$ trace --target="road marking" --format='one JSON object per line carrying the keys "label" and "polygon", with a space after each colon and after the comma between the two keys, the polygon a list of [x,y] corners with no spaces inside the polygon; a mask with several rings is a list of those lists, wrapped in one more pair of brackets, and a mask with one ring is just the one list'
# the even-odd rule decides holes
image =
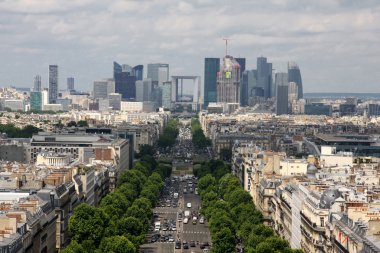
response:
{"label": "road marking", "polygon": [[209,234],[209,232],[195,231],[183,231],[183,233],[196,234]]}

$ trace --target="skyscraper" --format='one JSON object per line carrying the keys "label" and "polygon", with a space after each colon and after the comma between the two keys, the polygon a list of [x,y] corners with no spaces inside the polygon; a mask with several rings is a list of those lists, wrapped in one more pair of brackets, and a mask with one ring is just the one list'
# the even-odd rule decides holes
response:
{"label": "skyscraper", "polygon": [[108,96],[109,103],[109,107],[112,107],[113,110],[120,110],[121,106],[121,94],[117,93],[110,93]]}
{"label": "skyscraper", "polygon": [[74,85],[74,77],[68,77],[67,80],[67,91],[71,91],[75,90]]}
{"label": "skyscraper", "polygon": [[217,76],[217,103],[240,103],[240,66],[238,62],[231,56],[226,55],[223,59],[223,63],[219,72]]}
{"label": "skyscraper", "polygon": [[49,102],[50,104],[54,104],[55,103],[57,98],[58,98],[58,66],[56,65],[49,65]]}
{"label": "skyscraper", "polygon": [[248,93],[249,79],[249,73],[248,71],[244,71],[242,75],[241,81],[240,98],[240,105],[242,106],[246,106],[248,105],[249,91]]}
{"label": "skyscraper", "polygon": [[248,104],[248,93],[247,95],[248,89],[248,76],[245,77],[247,78],[243,80],[243,75],[245,71],[246,67],[246,59],[244,58],[235,58],[235,60],[239,63],[240,67],[240,72],[241,76],[240,77],[241,81],[240,88],[240,105],[243,106],[247,106]]}
{"label": "skyscraper", "polygon": [[151,101],[152,85],[152,81],[150,78],[146,78],[148,79],[140,80],[136,81],[136,101]]}
{"label": "skyscraper", "polygon": [[93,89],[93,98],[96,99],[107,99],[109,94],[114,93],[115,93],[115,83],[113,79],[105,79],[107,80],[95,81],[94,80]]}
{"label": "skyscraper", "polygon": [[220,59],[218,58],[205,58],[204,73],[204,106],[207,107],[210,102],[216,102],[217,100],[217,73],[219,72],[220,68]]}
{"label": "skyscraper", "polygon": [[171,109],[172,86],[172,82],[168,81],[169,82],[164,82],[160,87],[162,92],[161,93],[162,97],[161,99],[163,108]]}
{"label": "skyscraper", "polygon": [[263,89],[265,98],[269,98],[273,96],[272,91],[272,86],[273,82],[272,77],[272,63],[267,63],[267,58],[263,57],[258,57],[257,60],[257,86]]}
{"label": "skyscraper", "polygon": [[289,62],[288,65],[288,82],[293,82],[297,84],[298,94],[298,99],[304,98],[303,97],[303,88],[301,75],[300,70],[297,64],[293,62]]}
{"label": "skyscraper", "polygon": [[277,86],[276,107],[276,113],[277,115],[288,114],[288,85],[286,82],[285,84],[281,84]]}
{"label": "skyscraper", "polygon": [[156,63],[152,64],[148,64],[147,67],[148,67],[147,74],[147,78],[151,78],[152,80],[152,82],[157,82],[159,86],[160,85],[164,82],[168,81],[169,79],[169,64],[161,63]]}
{"label": "skyscraper", "polygon": [[33,90],[37,92],[41,91],[42,90],[41,85],[41,77],[40,75],[36,75],[34,78],[34,85]]}
{"label": "skyscraper", "polygon": [[288,114],[289,110],[289,97],[288,93],[289,93],[288,79],[288,75],[289,74],[280,72],[275,74],[275,81],[274,85],[276,88],[276,114],[279,115],[284,114]]}
{"label": "skyscraper", "polygon": [[289,102],[291,102],[298,99],[298,85],[294,82],[289,82],[288,85],[288,96]]}
{"label": "skyscraper", "polygon": [[115,80],[115,75],[121,73],[122,73],[122,66],[116,62],[114,60],[113,65],[113,77]]}
{"label": "skyscraper", "polygon": [[121,65],[116,62],[114,62],[114,72],[115,88],[115,92],[121,94],[123,99],[128,100],[135,100],[136,98],[136,76],[133,75],[132,67],[129,67],[131,66],[125,64]]}
{"label": "skyscraper", "polygon": [[41,111],[42,109],[42,92],[40,91],[34,91],[30,93],[30,110],[33,111]]}
{"label": "skyscraper", "polygon": [[143,65],[138,65],[134,67],[133,66],[132,72],[133,70],[133,74],[136,78],[136,80],[143,80]]}

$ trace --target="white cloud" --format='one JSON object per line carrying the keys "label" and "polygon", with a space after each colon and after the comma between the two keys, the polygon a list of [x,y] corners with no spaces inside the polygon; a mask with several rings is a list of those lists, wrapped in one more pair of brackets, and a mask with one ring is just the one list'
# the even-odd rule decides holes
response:
{"label": "white cloud", "polygon": [[[172,70],[178,74],[203,75],[203,57],[222,56],[224,51],[223,37],[231,38],[229,49],[231,54],[247,58],[248,68],[255,68],[257,56],[264,55],[280,69],[290,59],[298,62],[302,71],[306,90],[327,90],[331,87],[337,91],[342,82],[347,83],[347,87],[353,87],[358,83],[364,83],[362,91],[373,89],[371,85],[380,81],[380,72],[376,70],[380,62],[380,3],[376,0],[260,0],[256,1],[246,0],[224,1],[202,0],[106,0],[102,1],[88,0],[0,0],[0,47],[2,71],[0,75],[0,84],[29,85],[36,73],[44,74],[49,63],[59,63],[62,79],[67,75],[77,75],[78,84],[83,89],[90,89],[90,85],[94,79],[111,76],[112,61],[115,60],[132,65],[151,62],[169,62]],[[20,68],[25,70],[21,76],[17,73]]]}

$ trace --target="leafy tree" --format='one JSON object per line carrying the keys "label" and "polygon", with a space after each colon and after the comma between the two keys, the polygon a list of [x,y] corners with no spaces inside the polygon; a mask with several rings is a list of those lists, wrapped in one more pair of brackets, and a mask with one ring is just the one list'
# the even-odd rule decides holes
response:
{"label": "leafy tree", "polygon": [[77,122],[77,126],[80,127],[88,127],[89,126],[87,121],[85,120],[81,120]]}
{"label": "leafy tree", "polygon": [[146,180],[146,176],[140,171],[132,169],[133,170],[125,170],[121,175],[119,179],[119,184],[123,184],[127,182],[131,184],[137,192],[140,192],[142,188],[142,187]]}
{"label": "leafy tree", "polygon": [[121,217],[125,211],[130,206],[130,202],[129,201],[123,193],[119,191],[114,191],[116,192],[110,193],[102,199],[100,206],[100,208],[104,210],[110,217],[112,216]]}
{"label": "leafy tree", "polygon": [[154,154],[154,150],[153,146],[146,144],[144,144],[140,146],[139,151],[137,158],[142,157],[145,155],[148,155],[153,156]]}
{"label": "leafy tree", "polygon": [[202,191],[206,191],[209,187],[215,185],[216,183],[216,179],[210,174],[207,175],[199,179],[198,184],[198,189],[202,194]]}
{"label": "leafy tree", "polygon": [[72,240],[70,244],[64,249],[60,252],[65,253],[80,253],[89,252],[84,248],[83,247],[83,246],[76,241],[74,240]]}
{"label": "leafy tree", "polygon": [[117,235],[128,235],[128,234],[132,235],[137,236],[143,233],[144,232],[144,228],[142,222],[138,219],[134,217],[124,217],[117,221]]}
{"label": "leafy tree", "polygon": [[135,246],[124,236],[113,236],[111,237],[107,237],[103,239],[100,245],[100,248],[102,252],[115,253],[135,253],[137,252]]}
{"label": "leafy tree", "polygon": [[213,252],[218,253],[231,253],[236,251],[235,248],[236,244],[235,239],[230,229],[226,227],[218,231],[214,234],[213,235]]}
{"label": "leafy tree", "polygon": [[221,149],[219,153],[221,160],[226,161],[230,161],[232,157],[232,151],[229,149]]}
{"label": "leafy tree", "polygon": [[225,199],[230,205],[230,207],[234,207],[240,204],[253,204],[251,195],[246,191],[241,188],[236,188],[235,190],[226,194]]}
{"label": "leafy tree", "polygon": [[77,127],[77,123],[75,121],[71,121],[67,123],[67,127]]}
{"label": "leafy tree", "polygon": [[70,218],[69,223],[69,228],[73,239],[80,243],[85,240],[93,240],[94,244],[98,246],[104,233],[104,230],[108,223],[108,219],[102,210],[84,203],[83,203],[76,207],[73,214]]}

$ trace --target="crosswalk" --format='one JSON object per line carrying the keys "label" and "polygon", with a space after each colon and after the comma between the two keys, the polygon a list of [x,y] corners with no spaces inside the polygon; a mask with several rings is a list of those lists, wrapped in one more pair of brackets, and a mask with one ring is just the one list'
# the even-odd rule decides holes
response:
{"label": "crosswalk", "polygon": [[183,231],[183,233],[190,234],[209,234],[209,232],[195,231]]}
{"label": "crosswalk", "polygon": [[154,212],[157,214],[177,214],[177,212],[175,212],[165,211],[166,212],[159,211]]}

